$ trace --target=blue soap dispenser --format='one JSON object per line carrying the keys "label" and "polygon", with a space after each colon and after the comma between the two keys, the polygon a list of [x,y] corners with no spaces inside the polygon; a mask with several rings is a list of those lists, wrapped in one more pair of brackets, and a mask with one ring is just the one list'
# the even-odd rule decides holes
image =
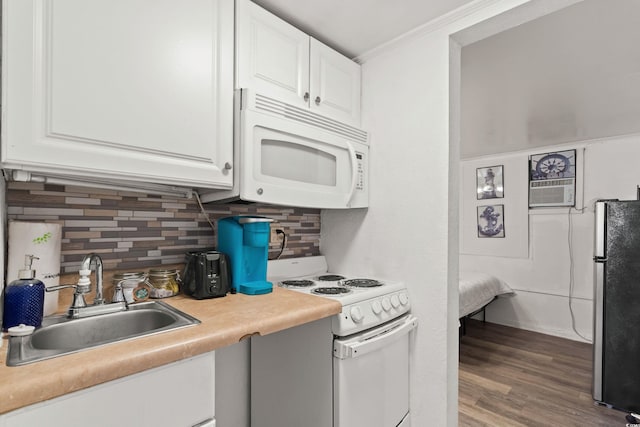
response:
{"label": "blue soap dispenser", "polygon": [[3,325],[4,330],[22,324],[37,327],[41,326],[43,315],[45,288],[44,283],[34,278],[36,273],[32,268],[33,259],[40,259],[32,255],[25,255],[25,262],[24,269],[19,271],[18,279],[11,282],[5,289],[3,317]]}

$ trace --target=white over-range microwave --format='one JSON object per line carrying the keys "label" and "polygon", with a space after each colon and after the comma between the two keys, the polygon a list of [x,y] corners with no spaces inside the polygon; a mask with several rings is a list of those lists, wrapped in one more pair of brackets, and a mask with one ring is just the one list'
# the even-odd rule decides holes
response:
{"label": "white over-range microwave", "polygon": [[235,165],[230,165],[234,174],[234,189],[217,191],[201,195],[204,202],[241,200],[287,206],[336,209],[345,208],[360,208],[368,206],[368,134],[362,130],[317,114],[307,109],[296,107],[242,88],[236,94],[234,157]]}

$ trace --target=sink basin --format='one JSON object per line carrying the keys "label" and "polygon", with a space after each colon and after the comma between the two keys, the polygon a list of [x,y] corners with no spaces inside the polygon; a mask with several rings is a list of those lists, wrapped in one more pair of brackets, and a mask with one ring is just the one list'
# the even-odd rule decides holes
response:
{"label": "sink basin", "polygon": [[21,337],[10,337],[7,358],[7,366],[17,366],[55,357],[111,343],[159,333],[199,324],[200,321],[160,301],[149,301],[144,303],[131,304],[127,310],[118,312],[77,319],[71,319],[61,316],[46,317],[43,321],[43,326],[35,331],[32,335]]}

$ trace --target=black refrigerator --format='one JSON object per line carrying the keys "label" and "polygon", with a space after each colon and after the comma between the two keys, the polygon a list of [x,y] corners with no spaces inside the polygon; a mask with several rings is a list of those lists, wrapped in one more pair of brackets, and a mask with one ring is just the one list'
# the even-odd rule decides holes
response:
{"label": "black refrigerator", "polygon": [[597,401],[625,411],[640,412],[640,201],[598,201],[595,205],[595,242],[594,335],[593,397]]}

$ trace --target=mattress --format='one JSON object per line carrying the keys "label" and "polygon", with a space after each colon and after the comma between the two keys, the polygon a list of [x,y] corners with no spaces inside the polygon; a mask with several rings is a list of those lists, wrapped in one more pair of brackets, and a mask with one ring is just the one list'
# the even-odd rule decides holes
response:
{"label": "mattress", "polygon": [[490,274],[477,272],[459,272],[459,319],[481,308],[493,300],[497,296],[507,294],[512,294],[513,290],[502,280]]}

